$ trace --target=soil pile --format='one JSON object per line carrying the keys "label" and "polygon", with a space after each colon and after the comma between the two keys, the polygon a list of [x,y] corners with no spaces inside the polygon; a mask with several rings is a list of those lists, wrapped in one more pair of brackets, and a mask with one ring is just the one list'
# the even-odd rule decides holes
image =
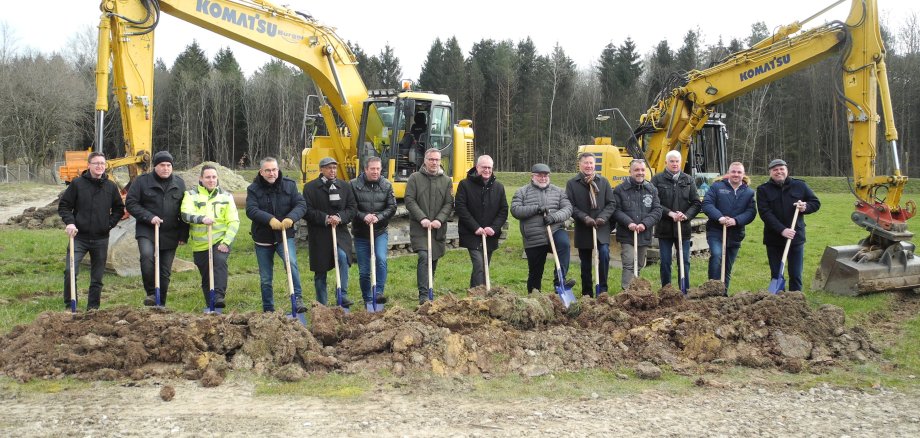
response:
{"label": "soil pile", "polygon": [[[48,312],[40,315],[34,323],[16,328],[0,340],[0,373],[22,380],[70,375],[86,379],[144,378],[150,376],[178,376],[200,380],[204,386],[220,385],[228,369],[247,370],[289,381],[301,379],[311,372],[338,370],[345,372],[389,371],[397,375],[417,371],[442,375],[490,375],[512,373],[537,376],[558,371],[633,366],[644,361],[685,374],[718,370],[724,366],[775,367],[791,372],[820,369],[847,361],[865,361],[878,353],[861,327],[845,328],[843,310],[829,304],[812,310],[801,293],[770,294],[762,292],[688,300],[671,287],[654,293],[646,282],[636,281],[628,290],[616,296],[585,297],[566,310],[555,294],[521,296],[502,289],[474,290],[468,298],[444,296],[413,311],[392,305],[383,313],[344,313],[341,309],[316,306],[309,311],[309,330],[281,314],[198,315],[151,309],[118,308],[79,314]],[[693,289],[689,295],[707,295]]]}
{"label": "soil pile", "polygon": [[58,213],[58,208],[59,200],[55,200],[43,207],[29,207],[22,211],[22,213],[11,217],[7,220],[7,224],[29,229],[41,229],[64,228],[64,224]]}

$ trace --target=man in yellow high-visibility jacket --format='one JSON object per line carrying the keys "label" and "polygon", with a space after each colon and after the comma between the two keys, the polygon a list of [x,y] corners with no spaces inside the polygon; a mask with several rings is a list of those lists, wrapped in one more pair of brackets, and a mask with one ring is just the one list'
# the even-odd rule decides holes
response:
{"label": "man in yellow high-visibility jacket", "polygon": [[213,165],[202,165],[198,186],[185,192],[181,208],[181,218],[190,225],[189,246],[193,252],[194,262],[200,272],[202,280],[201,285],[205,300],[209,304],[209,289],[210,282],[208,260],[208,226],[211,226],[211,239],[214,246],[213,257],[214,283],[214,308],[224,308],[228,276],[228,259],[231,245],[238,231],[240,222],[237,209],[231,194],[219,187],[217,171]]}

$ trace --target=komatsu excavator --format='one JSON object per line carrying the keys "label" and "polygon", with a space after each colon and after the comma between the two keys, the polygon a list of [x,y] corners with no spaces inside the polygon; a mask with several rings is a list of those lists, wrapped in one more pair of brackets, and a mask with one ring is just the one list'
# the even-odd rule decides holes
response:
{"label": "komatsu excavator", "polygon": [[[126,165],[131,179],[150,169],[153,123],[154,42],[161,12],[224,36],[297,66],[314,82],[326,135],[313,137],[311,146],[302,151],[302,183],[318,176],[320,158],[333,156],[339,164],[338,178],[353,179],[362,167],[361,160],[377,155],[384,159],[384,175],[392,181],[398,198],[402,198],[408,176],[420,167],[424,150],[433,147],[441,150],[444,170],[457,185],[473,165],[474,153],[472,123],[468,119],[457,122],[452,102],[446,95],[410,90],[368,90],[360,77],[354,53],[332,28],[322,24],[309,15],[262,0],[103,0],[101,4],[96,81],[96,146],[101,151],[104,114],[108,109],[109,62],[111,66],[113,88],[120,107],[126,155],[109,161],[109,170]],[[110,254],[123,245],[134,245],[133,224],[123,221],[110,237]],[[401,234],[396,223],[391,223],[391,245],[408,244],[408,222]],[[112,267],[122,275],[137,274],[139,270],[135,263],[126,267]],[[448,224],[448,237],[456,234],[456,224]],[[64,177],[68,172],[66,166],[59,171]],[[75,159],[77,168],[86,165]]]}
{"label": "komatsu excavator", "polygon": [[[691,71],[666,88],[640,120],[631,141],[624,147],[609,146],[586,150],[604,154],[605,168],[602,173],[613,180],[628,173],[628,161],[633,157],[646,159],[653,171],[664,169],[666,152],[679,149],[687,164],[692,167],[702,152],[693,142],[705,128],[720,128],[713,118],[715,106],[770,83],[833,55],[839,56],[835,67],[843,79],[837,85],[837,97],[847,110],[853,171],[853,192],[856,198],[852,220],[870,234],[858,244],[826,248],[811,288],[844,295],[857,295],[872,292],[920,288],[920,266],[906,221],[916,214],[916,206],[911,200],[901,207],[901,195],[909,177],[901,173],[897,147],[898,135],[894,122],[885,59],[886,51],[881,37],[876,0],[853,0],[846,22],[834,21],[802,32],[804,24],[845,1],[840,0],[805,20],[781,27],[772,35],[745,50],[732,54],[708,69]],[[885,139],[890,143],[892,175],[876,175],[878,124],[884,120]],[[725,152],[711,149],[710,161],[724,165]],[[876,110],[880,99],[883,111],[881,115]],[[720,135],[709,135],[717,141]]]}

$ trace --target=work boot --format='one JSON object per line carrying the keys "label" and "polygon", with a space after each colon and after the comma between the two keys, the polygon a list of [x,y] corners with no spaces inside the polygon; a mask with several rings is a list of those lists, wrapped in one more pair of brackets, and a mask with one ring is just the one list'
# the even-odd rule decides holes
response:
{"label": "work boot", "polygon": [[145,307],[146,306],[155,306],[156,304],[155,295],[147,295],[144,299],[143,303]]}
{"label": "work boot", "polygon": [[377,304],[385,304],[387,301],[387,297],[381,293],[376,296],[376,300],[375,300]]}
{"label": "work boot", "polygon": [[217,308],[224,308],[225,306],[225,297],[223,296],[218,296],[215,298],[214,307]]}
{"label": "work boot", "polygon": [[347,296],[343,296],[342,298],[341,307],[345,308],[349,308],[354,304]]}
{"label": "work boot", "polygon": [[308,310],[307,309],[303,301],[302,297],[297,297],[296,296],[294,305],[296,313],[304,313]]}

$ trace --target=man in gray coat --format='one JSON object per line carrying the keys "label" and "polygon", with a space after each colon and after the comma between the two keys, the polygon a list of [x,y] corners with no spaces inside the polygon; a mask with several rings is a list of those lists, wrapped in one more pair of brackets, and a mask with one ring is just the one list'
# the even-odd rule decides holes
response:
{"label": "man in gray coat", "polygon": [[[528,260],[528,272],[527,289],[529,293],[540,289],[547,255],[551,250],[547,229],[550,226],[561,266],[563,278],[568,274],[570,255],[570,242],[563,223],[572,215],[572,206],[562,189],[550,183],[550,168],[547,164],[538,163],[533,166],[531,183],[518,189],[512,199],[511,214],[518,219],[526,256]],[[567,281],[565,285],[567,289],[573,285],[575,281]],[[558,280],[554,274],[554,285],[558,286]]]}
{"label": "man in gray coat", "polygon": [[616,238],[621,245],[622,275],[621,286],[625,290],[634,277],[633,271],[637,262],[639,271],[645,266],[647,249],[651,242],[653,226],[660,220],[662,211],[659,201],[657,189],[645,179],[646,171],[646,162],[641,159],[633,159],[630,165],[630,177],[625,180],[613,190],[617,208],[612,217],[617,221]]}
{"label": "man in gray coat", "polygon": [[410,239],[413,250],[418,253],[417,272],[417,280],[419,305],[428,300],[428,288],[429,282],[427,264],[429,254],[428,241],[429,228],[432,233],[431,255],[432,259],[432,277],[436,269],[438,261],[446,251],[446,239],[447,231],[446,222],[451,214],[453,206],[452,185],[451,178],[444,173],[440,166],[441,154],[438,149],[432,148],[426,151],[423,167],[408,178],[405,193],[405,204],[411,218],[410,225]]}
{"label": "man in gray coat", "polygon": [[594,230],[596,230],[599,265],[599,293],[607,292],[608,288],[610,226],[609,221],[616,207],[610,183],[603,176],[596,173],[596,159],[594,153],[586,152],[578,155],[579,172],[566,183],[566,196],[571,202],[575,221],[574,244],[578,249],[581,267],[582,296],[594,296],[592,269],[593,250],[595,246]]}

